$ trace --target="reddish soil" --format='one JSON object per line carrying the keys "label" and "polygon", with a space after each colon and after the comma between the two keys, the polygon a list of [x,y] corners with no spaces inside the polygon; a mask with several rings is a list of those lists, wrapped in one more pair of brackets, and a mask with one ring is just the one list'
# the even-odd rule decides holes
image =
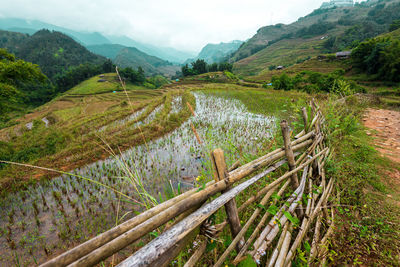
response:
{"label": "reddish soil", "polygon": [[400,163],[400,112],[389,110],[377,109],[368,109],[363,119],[364,125],[374,131],[368,131],[367,134],[375,137],[374,142],[377,150],[383,155],[395,162]]}

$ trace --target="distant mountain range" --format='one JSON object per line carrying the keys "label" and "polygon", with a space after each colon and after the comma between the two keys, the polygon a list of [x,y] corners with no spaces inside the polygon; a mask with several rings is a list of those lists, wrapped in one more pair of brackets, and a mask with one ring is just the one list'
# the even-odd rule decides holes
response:
{"label": "distant mountain range", "polygon": [[213,63],[219,63],[223,61],[227,61],[229,60],[229,56],[237,50],[243,43],[243,41],[235,40],[234,41],[226,43],[222,42],[218,44],[207,44],[200,52],[197,57],[189,59],[184,63],[189,63],[194,61],[198,59],[202,59],[206,61],[206,62],[210,64]]}
{"label": "distant mountain range", "polygon": [[86,47],[92,52],[101,55],[110,59],[117,65],[121,67],[130,67],[135,68],[142,67],[147,75],[162,74],[168,76],[172,76],[176,74],[176,71],[180,71],[180,67],[169,62],[154,56],[149,55],[145,53],[134,47],[128,47],[118,44],[105,44],[101,45],[92,45]]}
{"label": "distant mountain range", "polygon": [[134,47],[150,55],[155,56],[168,61],[176,63],[183,63],[187,58],[194,57],[194,53],[187,52],[168,47],[160,47],[136,41],[126,36],[115,36],[109,35],[105,36],[97,32],[87,32],[77,31],[54,25],[37,20],[28,20],[16,18],[0,18],[0,29],[10,31],[24,33],[32,35],[38,30],[45,29],[62,32],[66,34],[78,42],[85,46],[109,44],[119,44],[128,47]]}

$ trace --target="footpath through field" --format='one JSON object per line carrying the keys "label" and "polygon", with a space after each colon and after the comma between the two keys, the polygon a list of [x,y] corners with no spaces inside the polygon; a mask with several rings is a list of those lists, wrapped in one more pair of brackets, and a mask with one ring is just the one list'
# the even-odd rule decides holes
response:
{"label": "footpath through field", "polygon": [[[400,112],[391,110],[377,109],[368,108],[363,119],[364,125],[373,131],[368,131],[367,134],[374,137],[374,144],[376,148],[381,154],[383,156],[387,157],[395,163],[400,164]],[[400,195],[400,171],[395,168],[393,168],[386,173],[390,183],[395,186],[395,190]],[[400,202],[396,201],[396,204],[400,206]],[[389,195],[387,196],[390,198],[393,196]]]}

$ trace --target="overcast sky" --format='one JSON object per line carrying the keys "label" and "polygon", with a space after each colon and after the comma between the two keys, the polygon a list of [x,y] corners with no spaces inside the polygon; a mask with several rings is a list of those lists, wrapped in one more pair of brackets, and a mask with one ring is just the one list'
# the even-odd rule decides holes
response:
{"label": "overcast sky", "polygon": [[237,39],[244,40],[253,36],[260,27],[278,23],[290,23],[296,21],[299,17],[304,16],[320,6],[323,1],[319,0],[202,0],[195,1],[190,0],[0,0],[0,17],[12,17],[41,20],[45,22],[77,30],[96,31],[107,34],[126,35],[136,40],[162,46],[169,46],[188,51],[198,51],[208,43],[214,43],[225,42]]}

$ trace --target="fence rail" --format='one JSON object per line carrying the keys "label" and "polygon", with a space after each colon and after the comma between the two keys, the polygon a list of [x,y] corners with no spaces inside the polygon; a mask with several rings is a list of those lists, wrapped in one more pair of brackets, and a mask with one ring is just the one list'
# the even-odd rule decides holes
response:
{"label": "fence rail", "polygon": [[[218,148],[211,153],[211,158],[214,168],[214,180],[206,184],[205,188],[201,190],[195,188],[148,210],[45,263],[41,266],[92,266],[97,264],[174,219],[174,225],[165,226],[162,233],[117,266],[167,266],[185,247],[196,239],[197,246],[185,266],[195,266],[206,252],[206,245],[209,240],[219,235],[224,227],[229,225],[232,241],[220,257],[215,259],[214,266],[221,266],[227,259],[236,265],[250,255],[258,263],[268,253],[267,266],[289,266],[306,235],[311,242],[308,263],[314,263],[317,259],[321,265],[326,259],[326,244],[333,231],[333,209],[328,213],[328,205],[334,184],[334,179],[328,179],[325,174],[324,165],[331,151],[326,145],[324,137],[324,118],[318,106],[311,100],[310,107],[311,115],[309,120],[307,110],[303,108],[304,129],[292,141],[289,127],[286,121],[281,122],[284,146],[242,166],[236,163],[228,170],[223,151]],[[289,168],[285,174],[261,188],[238,208],[235,199],[243,191],[287,164]],[[226,220],[218,225],[211,225],[207,219],[222,207],[225,207]],[[243,226],[240,221],[240,213],[247,209],[254,203],[259,203]],[[292,193],[279,207],[275,206],[290,188]],[[256,222],[257,224],[247,241],[244,235]],[[267,203],[271,203],[277,210],[266,208]],[[236,250],[236,257],[232,256],[232,250]]]}

